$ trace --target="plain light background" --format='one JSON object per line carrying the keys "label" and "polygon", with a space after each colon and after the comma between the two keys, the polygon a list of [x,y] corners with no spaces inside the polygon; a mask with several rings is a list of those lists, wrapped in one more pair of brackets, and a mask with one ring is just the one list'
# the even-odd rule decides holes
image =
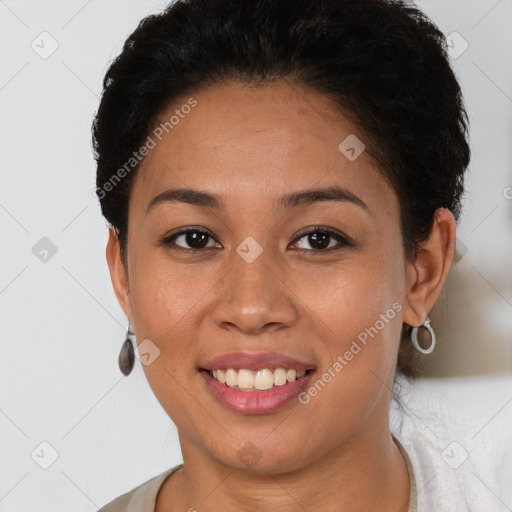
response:
{"label": "plain light background", "polygon": [[[80,0],[56,1],[0,0],[0,100],[1,160],[0,215],[2,241],[0,283],[1,354],[0,363],[0,512],[90,512],[182,460],[175,427],[150,391],[139,360],[127,379],[118,370],[117,360],[127,323],[112,291],[105,258],[107,229],[94,194],[95,167],[90,144],[91,121],[98,105],[103,75],[125,40],[145,15],[160,11],[168,2],[145,0]],[[512,413],[512,65],[512,0],[424,0],[417,4],[432,17],[450,41],[453,65],[462,85],[470,118],[472,156],[463,213],[458,232],[458,261],[431,316],[440,344],[427,361],[428,373],[414,399],[420,404],[423,396],[447,395],[462,405],[457,413],[468,418],[467,448],[474,457],[484,456],[486,446],[510,428]],[[498,487],[509,478],[502,470],[496,485],[486,473],[481,492],[492,492],[504,510],[512,510],[512,496]]]}

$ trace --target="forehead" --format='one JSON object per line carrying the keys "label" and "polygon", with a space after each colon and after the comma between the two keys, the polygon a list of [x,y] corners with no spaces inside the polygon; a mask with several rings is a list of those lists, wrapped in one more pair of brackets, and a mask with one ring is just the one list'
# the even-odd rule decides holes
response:
{"label": "forehead", "polygon": [[380,171],[368,151],[369,142],[361,131],[333,100],[307,87],[281,81],[258,87],[232,82],[209,87],[176,101],[162,113],[155,127],[158,138],[151,132],[155,145],[143,162],[134,184],[134,193],[144,196],[147,201],[166,188],[173,187],[207,188],[212,191],[235,190],[239,199],[283,193],[308,186],[340,184],[351,187],[358,195],[379,197],[390,192]]}

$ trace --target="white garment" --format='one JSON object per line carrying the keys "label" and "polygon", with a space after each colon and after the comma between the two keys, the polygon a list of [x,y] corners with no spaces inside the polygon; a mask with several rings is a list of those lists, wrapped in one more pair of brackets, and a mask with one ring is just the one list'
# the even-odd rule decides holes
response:
{"label": "white garment", "polygon": [[[390,414],[390,426],[392,434],[400,441],[410,457],[415,477],[419,512],[512,512],[512,462],[510,458],[512,435],[512,381],[507,378],[503,379],[502,396],[496,396],[496,381],[490,378],[423,380],[413,383],[399,378],[402,409],[393,407]],[[511,407],[505,409],[509,401]]]}

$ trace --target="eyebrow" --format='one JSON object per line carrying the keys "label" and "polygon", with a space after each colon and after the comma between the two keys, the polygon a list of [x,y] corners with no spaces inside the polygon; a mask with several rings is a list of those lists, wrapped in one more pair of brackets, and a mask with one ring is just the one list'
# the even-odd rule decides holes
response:
{"label": "eyebrow", "polygon": [[[306,206],[323,201],[329,201],[348,202],[357,205],[371,215],[371,212],[365,202],[357,196],[345,188],[337,186],[332,186],[327,188],[303,190],[290,193],[285,195],[278,199],[277,204],[280,209],[292,209],[302,206]],[[146,210],[148,212],[154,207],[159,204],[170,202],[177,202],[189,204],[196,206],[220,211],[225,208],[225,204],[221,196],[207,192],[193,189],[183,188],[169,189],[154,197],[149,203]]]}

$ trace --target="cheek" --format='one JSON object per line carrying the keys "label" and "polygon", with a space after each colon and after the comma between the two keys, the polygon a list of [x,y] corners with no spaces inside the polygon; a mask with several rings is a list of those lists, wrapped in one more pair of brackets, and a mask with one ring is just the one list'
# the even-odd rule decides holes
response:
{"label": "cheek", "polygon": [[[143,370],[155,396],[167,413],[183,427],[185,423],[186,431],[194,431],[193,424],[186,425],[190,415],[190,395],[195,393],[190,386],[197,379],[195,342],[199,331],[197,315],[214,280],[208,281],[205,276],[189,277],[178,271],[178,267],[146,256],[138,259],[131,276],[131,301],[134,314],[137,342],[149,339],[154,351],[159,355],[149,364],[143,364]],[[139,351],[139,356],[144,360]]]}
{"label": "cheek", "polygon": [[130,277],[130,293],[132,305],[137,323],[136,328],[141,335],[152,335],[156,341],[167,338],[172,330],[180,330],[184,319],[199,305],[215,281],[209,273],[197,265],[185,265],[171,264],[164,255],[156,254],[150,250],[141,250],[141,254],[137,256],[136,263],[132,267]]}
{"label": "cheek", "polygon": [[[394,320],[397,307],[392,308],[395,303],[401,303],[405,284],[400,253],[389,248],[386,252],[382,249],[368,252],[362,257],[356,256],[338,266],[330,267],[324,271],[316,271],[308,276],[308,281],[299,277],[297,293],[315,314],[311,318],[317,318],[331,341],[331,355],[344,349],[347,343],[372,326],[391,308],[386,318],[393,316]],[[383,335],[388,336],[389,325],[386,321],[386,328],[380,329]],[[377,327],[382,327],[380,321]]]}
{"label": "cheek", "polygon": [[[317,334],[318,341],[322,347],[318,352],[323,354],[322,367],[317,376],[321,381],[312,392],[314,396],[325,393],[325,400],[318,400],[317,407],[325,409],[322,414],[329,415],[341,410],[349,411],[354,421],[365,414],[364,410],[370,408],[385,388],[392,385],[402,325],[401,317],[404,280],[401,251],[378,251],[351,265],[347,265],[342,269],[316,281],[318,285],[322,282],[323,286],[312,293],[310,287],[308,305],[314,314],[310,316],[315,324],[309,328]],[[335,405],[332,413],[328,408]],[[302,296],[307,294],[304,288]]]}
{"label": "cheek", "polygon": [[198,313],[203,309],[209,291],[215,283],[215,279],[206,272],[197,269],[184,272],[183,266],[171,265],[160,256],[150,257],[149,250],[138,258],[131,275],[131,300],[135,321],[137,341],[149,339],[155,346],[158,357],[149,365],[143,366],[147,379],[164,408],[171,413],[180,401],[174,390],[179,390],[184,383],[189,382],[197,377],[196,366],[196,341],[199,337]]}

